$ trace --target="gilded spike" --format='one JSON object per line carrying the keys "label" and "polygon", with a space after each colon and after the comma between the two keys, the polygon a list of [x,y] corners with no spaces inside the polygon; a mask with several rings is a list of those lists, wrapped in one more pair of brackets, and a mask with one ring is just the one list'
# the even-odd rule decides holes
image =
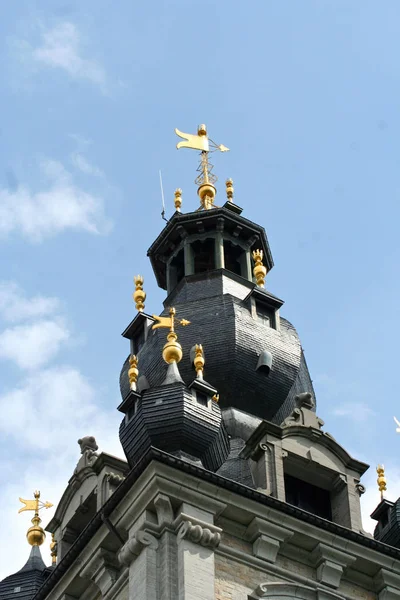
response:
{"label": "gilded spike", "polygon": [[176,188],[174,196],[175,194],[174,202],[176,211],[180,212],[181,211],[182,201],[182,191],[180,188]]}
{"label": "gilded spike", "polygon": [[[162,328],[169,328],[169,332],[167,335],[167,342],[164,346],[163,351],[163,357],[166,363],[170,364],[174,362],[179,363],[183,355],[181,346],[177,340],[179,338],[175,332],[175,318],[176,310],[172,306],[169,311],[169,317],[162,317],[155,315],[152,316],[156,322],[152,327],[153,329]],[[186,326],[190,324],[190,320],[182,319],[177,322],[182,326]]]}
{"label": "gilded spike", "polygon": [[52,533],[52,540],[50,544],[50,548],[52,560],[52,565],[54,565],[55,567],[57,560],[57,541],[55,540],[54,533]]}
{"label": "gilded spike", "polygon": [[42,527],[40,527],[41,520],[39,516],[39,511],[44,508],[48,509],[54,506],[49,502],[44,502],[40,501],[40,491],[34,491],[34,500],[27,500],[19,498],[20,502],[25,506],[19,510],[18,513],[29,510],[34,511],[34,515],[31,521],[33,526],[28,529],[26,536],[29,544],[33,546],[39,546],[45,541],[45,533]]}
{"label": "gilded spike", "polygon": [[380,492],[381,496],[381,500],[383,500],[384,496],[383,492],[387,490],[386,480],[384,470],[384,465],[377,465],[376,469],[378,476],[377,480],[378,488]]}
{"label": "gilded spike", "polygon": [[133,298],[135,302],[136,308],[139,312],[143,312],[145,305],[144,303],[146,298],[146,294],[143,289],[144,279],[142,275],[138,275],[134,277],[134,281],[136,288],[133,294]]}
{"label": "gilded spike", "polygon": [[219,401],[219,399],[220,397],[218,393],[216,393],[212,398],[212,400],[216,402],[217,404]]}
{"label": "gilded spike", "polygon": [[258,249],[253,252],[253,257],[255,265],[253,269],[253,273],[257,284],[260,288],[265,286],[265,279],[267,271],[266,267],[262,264],[263,256],[263,250]]}
{"label": "gilded spike", "polygon": [[204,356],[202,345],[196,345],[195,347],[195,351],[194,366],[197,373],[197,378],[199,379],[203,379],[203,373],[205,361]]}
{"label": "gilded spike", "polygon": [[136,391],[136,386],[138,378],[139,371],[138,370],[138,359],[136,355],[131,355],[129,359],[130,369],[129,367],[128,373],[129,381],[131,390]]}
{"label": "gilded spike", "polygon": [[229,179],[226,180],[226,190],[227,198],[229,202],[233,202],[234,189],[233,184],[233,180],[229,178]]}

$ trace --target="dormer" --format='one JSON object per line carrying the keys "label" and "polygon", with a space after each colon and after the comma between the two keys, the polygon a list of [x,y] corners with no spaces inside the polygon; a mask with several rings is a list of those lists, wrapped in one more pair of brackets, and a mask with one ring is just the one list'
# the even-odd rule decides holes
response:
{"label": "dormer", "polygon": [[87,436],[78,440],[81,450],[81,456],[56,509],[54,516],[46,528],[46,530],[54,534],[58,549],[58,557],[60,561],[78,536],[104,504],[123,480],[128,471],[128,464],[121,459],[105,453],[97,453],[98,448],[94,436]]}
{"label": "dormer", "polygon": [[308,512],[356,531],[362,532],[360,497],[364,490],[359,480],[369,466],[354,459],[336,442],[331,435],[322,431],[324,423],[314,412],[314,402],[311,394],[303,393],[296,396],[296,407],[292,414],[279,426],[263,420],[248,440],[241,456],[251,459],[251,468],[256,487],[268,494]]}

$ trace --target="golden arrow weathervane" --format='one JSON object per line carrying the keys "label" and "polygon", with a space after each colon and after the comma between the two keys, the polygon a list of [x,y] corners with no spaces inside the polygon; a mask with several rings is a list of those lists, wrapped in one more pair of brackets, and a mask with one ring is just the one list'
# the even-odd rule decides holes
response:
{"label": "golden arrow weathervane", "polygon": [[[175,318],[176,310],[172,306],[169,311],[169,317],[161,317],[156,315],[152,315],[156,322],[152,327],[153,329],[162,328],[167,328],[170,330],[167,336],[167,342],[164,346],[163,351],[163,357],[166,363],[170,364],[174,362],[178,363],[182,358],[182,348],[177,339],[177,335],[175,332]],[[182,326],[187,326],[191,322],[185,319],[181,319],[176,322]]]}
{"label": "golden arrow weathervane", "polygon": [[39,500],[40,496],[40,492],[36,491],[34,493],[34,500],[27,500],[19,497],[20,502],[26,505],[17,512],[20,513],[29,510],[33,510],[36,514],[40,510],[44,508],[49,509],[54,505],[47,501],[43,502]]}
{"label": "golden arrow weathervane", "polygon": [[210,151],[212,152],[218,150],[222,152],[226,152],[230,149],[222,144],[218,145],[208,137],[207,132],[206,125],[203,124],[198,127],[197,135],[184,133],[175,128],[175,133],[185,141],[177,143],[177,149],[186,148],[197,150],[201,152],[201,157],[199,166],[197,170],[200,173],[194,182],[199,185],[198,192],[201,202],[201,208],[206,209],[213,208],[213,204],[216,193],[214,185],[218,178],[212,173],[213,169],[213,165],[209,162],[208,155]]}
{"label": "golden arrow weathervane", "polygon": [[44,508],[47,509],[52,507],[54,505],[47,501],[45,502],[40,501],[40,491],[34,491],[34,500],[19,498],[20,502],[25,505],[17,512],[19,513],[26,511],[34,511],[34,517],[31,519],[32,525],[27,532],[27,539],[29,544],[33,546],[40,546],[44,541],[45,537],[45,533],[42,527],[40,527],[41,520],[39,516],[39,511]]}

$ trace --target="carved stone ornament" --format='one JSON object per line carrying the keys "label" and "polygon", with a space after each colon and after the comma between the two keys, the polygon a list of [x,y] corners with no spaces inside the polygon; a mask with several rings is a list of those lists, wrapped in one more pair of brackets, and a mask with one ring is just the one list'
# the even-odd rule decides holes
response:
{"label": "carved stone ornament", "polygon": [[109,484],[114,486],[118,486],[125,478],[125,477],[115,473],[111,472],[107,472],[106,474],[105,472],[106,479]]}
{"label": "carved stone ornament", "polygon": [[121,564],[127,566],[138,556],[145,547],[155,550],[158,548],[158,540],[150,533],[146,531],[140,530],[133,537],[128,540],[118,553],[118,559]]}
{"label": "carved stone ornament", "polygon": [[306,586],[299,583],[285,582],[272,582],[260,584],[249,598],[269,598],[272,600],[281,597],[286,600],[288,598],[295,598],[298,600],[344,600],[343,596],[331,591],[326,590],[319,587]]}
{"label": "carved stone ornament", "polygon": [[298,425],[312,428],[318,430],[324,425],[324,421],[318,417],[312,409],[314,408],[315,404],[312,396],[309,392],[298,394],[295,398],[296,406],[291,415],[286,418],[282,424],[283,427]]}
{"label": "carved stone ornament", "polygon": [[366,487],[362,484],[359,482],[355,484],[356,490],[359,495],[360,496],[366,492]]}
{"label": "carved stone ornament", "polygon": [[217,548],[221,540],[221,534],[217,531],[212,531],[208,528],[192,522],[190,521],[184,521],[180,526],[177,535],[178,539],[185,539],[213,549]]}
{"label": "carved stone ornament", "polygon": [[82,455],[73,473],[76,475],[81,471],[92,467],[98,456],[96,452],[98,448],[95,438],[92,436],[86,436],[78,440],[78,444],[80,445]]}

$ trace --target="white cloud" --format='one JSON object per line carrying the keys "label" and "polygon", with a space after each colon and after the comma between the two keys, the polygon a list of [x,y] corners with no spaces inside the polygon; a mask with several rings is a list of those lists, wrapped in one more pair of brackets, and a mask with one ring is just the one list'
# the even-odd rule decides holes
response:
{"label": "white cloud", "polygon": [[44,190],[35,192],[24,186],[20,186],[14,191],[0,188],[0,237],[4,237],[14,232],[19,232],[31,241],[37,242],[55,234],[69,229],[86,231],[92,233],[104,233],[108,231],[110,225],[104,215],[102,199],[79,188],[74,182],[69,172],[58,161],[46,160],[41,165],[43,171],[48,180],[48,187]]}
{"label": "white cloud", "polygon": [[24,293],[15,282],[0,282],[0,314],[5,321],[16,322],[23,321],[30,318],[47,316],[56,312],[59,308],[59,299],[52,297],[46,297],[38,295],[31,298],[27,298]]}
{"label": "white cloud", "polygon": [[32,50],[32,57],[36,62],[48,67],[61,69],[65,71],[72,77],[76,79],[85,79],[99,86],[105,91],[106,81],[106,75],[103,67],[93,60],[85,58],[81,55],[81,45],[82,41],[81,36],[77,28],[73,23],[67,22],[63,22],[50,29],[44,31],[42,35],[42,45]]}
{"label": "white cloud", "polygon": [[58,354],[61,344],[69,339],[70,335],[66,326],[60,318],[56,320],[41,320],[37,322],[21,325],[6,329],[0,334],[0,358],[12,360],[23,370],[29,370],[36,369],[45,365]]}
{"label": "white cloud", "polygon": [[75,368],[63,366],[56,366],[32,374],[18,387],[0,397],[0,412],[8,417],[0,421],[0,431],[5,435],[13,437],[20,448],[38,453],[58,448],[73,459],[77,452],[78,446],[67,447],[78,431],[78,437],[87,433],[81,429],[92,431],[99,429],[104,432],[110,418],[116,425],[114,432],[118,437],[118,416],[113,416],[116,411],[108,413],[96,405],[96,392],[88,380]]}
{"label": "white cloud", "polygon": [[[30,524],[27,513],[18,514],[18,496],[29,498],[35,488],[41,491],[43,500],[48,500],[55,505],[53,509],[42,511],[43,527],[50,520],[80,456],[77,440],[84,435],[94,435],[101,449],[123,458],[123,452],[119,443],[118,430],[121,417],[116,410],[105,411],[98,403],[99,393],[93,386],[76,368],[58,366],[32,375],[18,388],[0,397],[0,412],[8,418],[0,420],[0,439],[6,441],[8,447],[12,447],[12,452],[7,452],[4,445],[0,457],[0,471],[7,474],[6,483],[0,487],[0,502],[4,509],[3,539],[7,552],[2,558],[0,566],[0,579],[21,568],[27,559],[30,549],[25,540],[25,533]],[[50,563],[49,534],[41,552],[46,563]]]}
{"label": "white cloud", "polygon": [[362,402],[350,402],[346,403],[343,403],[337,406],[332,410],[332,414],[338,417],[343,417],[350,418],[355,421],[359,422],[368,420],[376,414],[374,410],[369,407],[366,403]]}
{"label": "white cloud", "polygon": [[[30,516],[26,513],[18,514],[18,496],[29,498],[35,488],[41,491],[43,500],[48,500],[54,504],[53,508],[42,513],[43,527],[50,520],[80,456],[77,440],[86,435],[95,435],[101,450],[123,458],[123,452],[119,442],[118,430],[121,417],[114,407],[117,402],[108,409],[103,408],[101,393],[76,367],[59,364],[43,368],[44,362],[54,359],[62,344],[69,340],[69,333],[60,314],[60,304],[57,298],[35,296],[31,299],[15,282],[0,282],[0,317],[23,322],[0,333],[0,361],[5,358],[13,360],[24,369],[37,368],[21,378],[14,387],[0,394],[0,478],[0,504],[3,508],[3,545],[8,548],[0,560],[0,580],[21,568],[28,558],[30,549],[25,540],[25,533],[30,524]],[[49,535],[41,553],[46,563],[50,562],[49,544],[51,540]]]}
{"label": "white cloud", "polygon": [[103,177],[103,172],[99,168],[92,164],[87,160],[83,154],[76,152],[71,155],[71,160],[74,166],[79,170],[85,174],[97,177]]}

